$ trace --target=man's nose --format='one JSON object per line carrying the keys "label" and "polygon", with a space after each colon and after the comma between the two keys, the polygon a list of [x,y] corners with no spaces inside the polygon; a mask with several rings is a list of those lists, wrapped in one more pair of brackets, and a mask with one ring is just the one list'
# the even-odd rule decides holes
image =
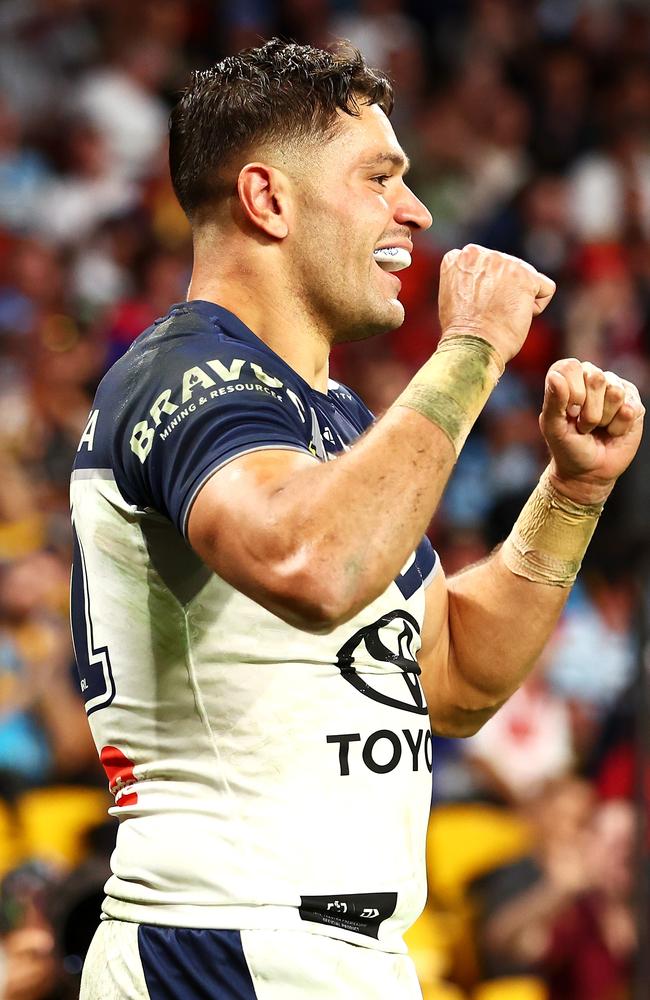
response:
{"label": "man's nose", "polygon": [[397,223],[422,230],[428,229],[432,224],[433,219],[430,212],[426,207],[405,184],[402,193],[395,210],[394,217]]}

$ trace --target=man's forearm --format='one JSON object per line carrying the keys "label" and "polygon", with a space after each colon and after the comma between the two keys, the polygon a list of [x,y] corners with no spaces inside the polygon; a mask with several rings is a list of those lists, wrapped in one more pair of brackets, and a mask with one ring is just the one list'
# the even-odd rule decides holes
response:
{"label": "man's forearm", "polygon": [[487,560],[453,577],[448,580],[449,604],[450,655],[454,674],[460,691],[465,692],[467,708],[487,712],[483,721],[516,690],[534,665],[555,626],[570,590],[533,582],[515,574],[505,565],[499,549]]}
{"label": "man's forearm", "polygon": [[[418,413],[401,407],[392,408],[351,451],[330,463],[306,467],[294,474],[270,496],[264,521],[257,521],[258,530],[244,541],[260,562],[260,569],[268,580],[269,568],[291,560],[287,585],[294,593],[307,595],[316,590],[315,603],[322,603],[332,624],[343,622],[380,595],[399,572],[420,541],[438,505],[456,458],[452,446],[443,431]],[[300,587],[290,576],[295,571],[297,579],[303,566],[305,583]]]}
{"label": "man's forearm", "polygon": [[466,737],[475,734],[514,692],[533,667],[563,608],[568,591],[527,580],[512,573],[504,563],[501,552],[497,551],[486,560],[463,571],[447,580],[444,621],[437,621],[440,639],[425,644],[418,657],[422,670],[422,679],[434,732],[449,737]]}
{"label": "man's forearm", "polygon": [[548,468],[531,496],[502,548],[486,561],[449,581],[444,626],[449,630],[442,647],[437,648],[429,630],[422,654],[433,725],[449,735],[472,735],[519,685],[536,661],[559,616],[607,496],[637,450],[642,433],[644,410],[635,385],[577,359],[564,359],[554,364],[547,374],[540,426],[552,457]]}
{"label": "man's forearm", "polygon": [[460,708],[466,701],[470,730],[472,718],[480,725],[513,693],[536,662],[556,623],[582,561],[602,508],[602,504],[579,504],[560,493],[549,483],[547,470],[525,505],[504,545],[487,560],[448,581],[450,655],[450,675],[462,696]]}

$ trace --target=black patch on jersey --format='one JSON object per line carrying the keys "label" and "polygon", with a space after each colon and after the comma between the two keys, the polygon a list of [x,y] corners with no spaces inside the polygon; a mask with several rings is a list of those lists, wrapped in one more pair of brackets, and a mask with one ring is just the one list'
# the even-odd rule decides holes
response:
{"label": "black patch on jersey", "polygon": [[[391,707],[424,715],[428,713],[422,689],[418,678],[421,670],[411,646],[416,634],[420,636],[420,628],[418,622],[409,612],[402,610],[395,610],[384,615],[376,621],[358,630],[337,652],[337,664],[343,678],[361,693],[375,701]],[[370,686],[367,673],[363,679],[354,666],[356,651],[363,642],[370,657],[380,662],[388,663],[401,669],[408,692],[409,701],[394,698]],[[401,619],[403,627],[398,637],[398,652],[393,652],[382,640],[380,631],[397,619]]]}
{"label": "black patch on jersey", "polygon": [[379,892],[377,893],[361,893],[334,895],[302,896],[299,912],[302,919],[365,935],[376,939],[382,922],[392,916],[396,908],[398,895],[396,892]]}

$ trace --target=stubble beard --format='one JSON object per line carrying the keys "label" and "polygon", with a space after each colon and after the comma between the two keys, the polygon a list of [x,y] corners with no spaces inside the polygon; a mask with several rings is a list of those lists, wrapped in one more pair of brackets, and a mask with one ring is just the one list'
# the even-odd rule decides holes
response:
{"label": "stubble beard", "polygon": [[331,344],[361,341],[399,328],[404,320],[404,309],[398,301],[383,297],[378,286],[380,277],[374,279],[369,269],[377,266],[370,260],[368,271],[358,267],[359,276],[355,278],[355,271],[344,264],[345,259],[358,260],[358,255],[342,253],[335,258],[323,252],[322,243],[318,253],[305,254],[301,262],[301,285],[302,297],[308,310],[318,325],[322,325]]}
{"label": "stubble beard", "polygon": [[382,297],[371,288],[367,291],[362,306],[358,297],[353,301],[348,302],[346,311],[342,310],[341,320],[333,343],[357,342],[368,339],[387,333],[400,327],[404,321],[404,310],[400,303]]}
{"label": "stubble beard", "polygon": [[375,273],[377,266],[372,258],[372,246],[366,248],[355,243],[355,237],[338,219],[334,221],[331,209],[308,180],[305,185],[300,225],[297,235],[300,252],[294,261],[303,307],[317,329],[321,329],[331,344],[361,341],[398,328],[404,321],[404,310],[401,303],[386,296],[380,289],[381,275]]}

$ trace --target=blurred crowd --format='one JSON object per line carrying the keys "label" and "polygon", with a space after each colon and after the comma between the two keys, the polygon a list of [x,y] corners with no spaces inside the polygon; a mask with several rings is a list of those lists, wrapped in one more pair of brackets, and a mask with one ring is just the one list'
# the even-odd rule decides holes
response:
{"label": "blurred crowd", "polygon": [[[98,379],[150,322],[186,295],[191,259],[189,231],[167,178],[168,111],[190,70],[275,34],[319,45],[346,37],[395,80],[395,129],[412,162],[409,182],[434,215],[434,227],[418,240],[411,269],[402,273],[406,325],[375,342],[336,348],[331,374],[354,387],[379,415],[435,347],[437,275],[445,251],[472,241],[525,258],[557,281],[558,292],[499,385],[463,452],[430,533],[448,574],[484,556],[506,535],[546,461],[537,423],[547,365],[558,357],[575,356],[635,380],[644,396],[650,392],[650,8],[645,0],[240,0],[232,5],[205,0],[6,0],[0,4],[0,948],[0,1000],[57,1000],[76,996],[79,968],[96,920],[114,829],[104,818],[107,799],[79,694],[67,622],[70,549],[67,479]],[[647,784],[635,741],[643,711],[637,622],[647,553],[650,480],[646,447],[609,504],[582,574],[555,635],[529,681],[474,739],[437,742],[428,854],[430,889],[427,910],[409,938],[427,1000],[617,1000],[632,995],[643,901]]]}

